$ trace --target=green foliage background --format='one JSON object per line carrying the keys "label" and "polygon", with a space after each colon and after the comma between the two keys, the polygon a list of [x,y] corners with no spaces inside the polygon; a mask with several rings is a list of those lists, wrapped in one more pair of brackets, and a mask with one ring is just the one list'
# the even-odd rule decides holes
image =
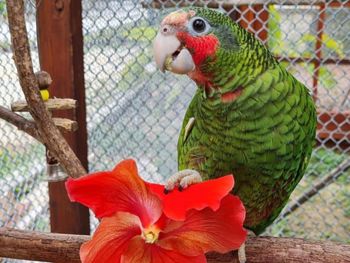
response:
{"label": "green foliage background", "polygon": [[[270,17],[268,23],[269,32],[268,45],[273,54],[279,56],[286,56],[294,58],[302,57],[305,58],[314,58],[315,54],[306,49],[303,53],[294,48],[303,45],[310,47],[314,52],[316,44],[317,36],[309,33],[305,34],[298,40],[296,44],[292,45],[283,38],[283,34],[281,28],[282,19],[281,14],[276,5],[269,5],[269,13]],[[321,41],[322,43],[322,51],[328,50],[337,55],[340,59],[344,58],[344,48],[343,44],[323,32]],[[326,88],[329,89],[333,88],[337,83],[337,82],[332,73],[325,67],[321,65],[319,69],[319,80],[321,85]],[[301,62],[303,63],[299,63],[309,74],[313,75],[315,68],[313,63]],[[292,71],[293,71],[291,67],[290,68],[291,62],[284,61],[280,63]]]}
{"label": "green foliage background", "polygon": [[5,13],[5,11],[6,7],[5,9],[6,3],[5,5],[5,0],[0,0],[0,15],[4,15]]}

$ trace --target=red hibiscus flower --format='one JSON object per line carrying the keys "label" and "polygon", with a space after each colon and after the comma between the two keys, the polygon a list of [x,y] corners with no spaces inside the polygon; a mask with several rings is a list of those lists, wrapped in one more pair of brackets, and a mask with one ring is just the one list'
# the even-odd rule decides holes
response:
{"label": "red hibiscus flower", "polygon": [[111,172],[102,172],[88,175],[78,179],[70,179],[65,183],[70,200],[79,202],[91,208],[97,217],[102,219],[91,240],[81,245],[80,254],[82,262],[116,262],[159,263],[184,262],[199,263],[206,262],[205,253],[211,251],[224,253],[237,248],[245,241],[246,235],[243,225],[245,210],[240,200],[235,196],[228,194],[233,186],[233,176],[227,176],[214,180],[190,186],[181,193],[176,190],[168,195],[162,194],[163,186],[144,182],[138,175],[136,164],[131,160],[125,160],[118,165]]}

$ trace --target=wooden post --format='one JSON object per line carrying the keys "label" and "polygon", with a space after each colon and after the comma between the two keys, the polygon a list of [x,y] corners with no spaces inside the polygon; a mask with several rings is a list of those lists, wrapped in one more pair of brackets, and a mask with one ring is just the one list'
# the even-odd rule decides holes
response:
{"label": "wooden post", "polygon": [[[47,71],[51,76],[53,80],[49,90],[52,97],[77,99],[79,105],[75,111],[70,110],[66,110],[55,113],[55,117],[62,117],[78,121],[78,129],[76,132],[66,133],[65,137],[87,171],[88,166],[87,155],[87,140],[86,119],[85,96],[83,61],[82,13],[81,0],[66,0],[44,1],[39,1],[37,11],[37,25],[39,54],[41,69]],[[89,234],[90,230],[89,225],[89,214],[88,209],[78,204],[70,202],[66,193],[64,182],[49,182],[50,213],[51,231],[61,233],[84,234]]]}

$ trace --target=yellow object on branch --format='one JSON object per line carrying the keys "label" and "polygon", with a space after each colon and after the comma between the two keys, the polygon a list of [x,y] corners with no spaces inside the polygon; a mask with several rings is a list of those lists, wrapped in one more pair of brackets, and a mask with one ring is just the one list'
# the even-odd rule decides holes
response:
{"label": "yellow object on branch", "polygon": [[47,101],[48,100],[50,95],[49,96],[49,92],[48,89],[42,89],[44,90],[40,90],[41,98],[42,96],[43,101]]}

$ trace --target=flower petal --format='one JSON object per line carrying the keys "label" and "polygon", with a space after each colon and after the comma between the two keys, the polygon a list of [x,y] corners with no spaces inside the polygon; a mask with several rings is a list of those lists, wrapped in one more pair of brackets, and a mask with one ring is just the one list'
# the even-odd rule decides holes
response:
{"label": "flower petal", "polygon": [[191,185],[187,188],[181,191],[181,193],[177,188],[165,195],[163,185],[147,183],[152,192],[156,194],[159,198],[163,200],[163,211],[166,216],[174,220],[185,220],[186,214],[190,209],[200,210],[209,207],[214,211],[218,209],[220,205],[220,201],[231,191],[234,185],[234,179],[232,175],[228,175],[216,179],[204,181],[204,182]]}
{"label": "flower petal", "polygon": [[66,183],[66,187],[70,200],[82,203],[94,211],[96,217],[101,218],[106,216],[110,216],[119,211],[124,212],[129,212],[136,215],[140,218],[143,225],[145,227],[155,222],[159,218],[162,213],[162,207],[161,200],[150,191],[138,174],[136,165],[133,160],[124,160],[115,167],[113,171],[109,172],[100,172],[87,175],[77,179],[68,179]]}
{"label": "flower petal", "polygon": [[128,248],[122,256],[121,263],[180,263],[178,262],[185,263],[207,263],[206,258],[204,254],[197,256],[186,256],[179,253],[175,251],[167,250],[160,247],[155,244],[146,244],[142,238],[137,236],[132,239],[129,244]]}
{"label": "flower petal", "polygon": [[170,221],[160,234],[158,244],[165,249],[174,250],[182,254],[193,256],[199,255],[211,251],[215,251],[221,253],[227,253],[228,251],[238,249],[245,240],[247,232],[243,227],[243,222],[245,218],[245,209],[239,198],[230,194],[222,200],[220,208],[215,212],[208,208],[199,211],[193,210],[189,211],[185,221]]}
{"label": "flower petal", "polygon": [[102,219],[91,240],[83,244],[80,249],[80,257],[83,263],[97,263],[101,262],[108,263],[116,263],[120,262],[121,256],[127,247],[131,239],[135,236],[141,234],[141,223],[139,217],[128,213],[120,212],[110,217],[106,217]]}

